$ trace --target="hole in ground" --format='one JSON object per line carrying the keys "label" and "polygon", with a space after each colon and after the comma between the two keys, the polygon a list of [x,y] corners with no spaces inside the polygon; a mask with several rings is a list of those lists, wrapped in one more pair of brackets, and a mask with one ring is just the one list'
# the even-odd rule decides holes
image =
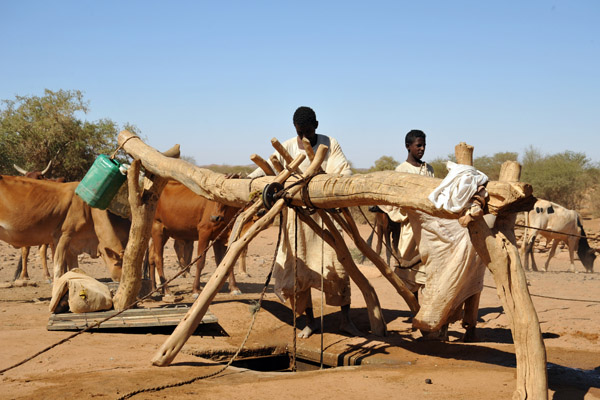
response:
{"label": "hole in ground", "polygon": [[[232,366],[238,367],[260,372],[292,372],[292,354],[284,348],[276,347],[271,348],[251,349],[243,350],[238,356],[232,364]],[[227,363],[235,353],[222,350],[214,350],[209,352],[192,352],[193,355],[204,358],[207,358],[220,363]],[[296,372],[312,371],[321,369],[321,365],[320,361],[312,360],[296,355]],[[323,363],[323,369],[332,368],[336,366]]]}

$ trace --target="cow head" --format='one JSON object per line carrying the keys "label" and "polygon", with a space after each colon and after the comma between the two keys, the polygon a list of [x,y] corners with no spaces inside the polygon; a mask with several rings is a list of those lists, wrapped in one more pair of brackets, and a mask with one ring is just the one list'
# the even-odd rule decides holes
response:
{"label": "cow head", "polygon": [[578,244],[577,251],[578,256],[584,267],[587,273],[593,273],[593,265],[596,257],[595,250],[590,247],[588,242],[586,236],[584,229],[579,218],[577,220],[580,236]]}
{"label": "cow head", "polygon": [[49,161],[49,162],[47,166],[44,170],[40,171],[27,171],[24,169],[13,163],[13,167],[20,173],[24,176],[29,178],[36,179],[45,179],[45,175],[47,174],[50,169],[52,161]]}
{"label": "cow head", "polygon": [[[596,257],[595,250],[587,246],[582,246],[580,245],[577,252],[579,257],[581,261],[584,266],[587,273],[593,273],[593,265]],[[586,243],[587,245],[587,240]]]}
{"label": "cow head", "polygon": [[99,250],[105,263],[109,270],[110,275],[112,280],[116,282],[120,282],[122,274],[124,251],[116,252],[111,249],[107,247],[103,247],[105,248]]}

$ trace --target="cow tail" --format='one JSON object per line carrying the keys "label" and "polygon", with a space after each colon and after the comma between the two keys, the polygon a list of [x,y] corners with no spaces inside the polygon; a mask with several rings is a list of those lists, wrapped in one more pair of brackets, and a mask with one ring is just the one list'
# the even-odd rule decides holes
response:
{"label": "cow tail", "polygon": [[14,276],[13,281],[19,279],[22,272],[23,259],[21,254],[19,261],[16,268]]}
{"label": "cow tail", "polygon": [[145,253],[142,266],[142,279],[150,279],[149,269],[149,249],[147,246]]}

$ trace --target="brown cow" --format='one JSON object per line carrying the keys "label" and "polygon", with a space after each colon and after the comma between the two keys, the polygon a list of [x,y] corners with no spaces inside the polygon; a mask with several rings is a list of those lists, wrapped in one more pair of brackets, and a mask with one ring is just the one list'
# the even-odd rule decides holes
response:
{"label": "brown cow", "polygon": [[[12,165],[19,173],[28,178],[41,180],[46,179],[58,182],[64,182],[65,180],[63,177],[59,178],[49,178],[45,175],[49,172],[52,162],[50,160],[48,164],[42,171],[28,171],[15,164]],[[28,258],[30,251],[30,246],[25,246],[21,248],[21,258],[17,267],[17,270],[15,274],[15,279],[29,280],[28,269]],[[44,278],[50,281],[52,281],[48,270],[47,261],[47,252],[48,244],[39,245],[40,252],[40,256],[43,270]],[[69,266],[72,268],[75,266]]]}
{"label": "brown cow", "polygon": [[[382,246],[385,242],[386,258],[389,265],[392,254],[397,260],[399,257],[398,248],[400,233],[400,224],[391,220],[388,215],[377,206],[371,206],[368,211],[375,213],[374,223],[374,227],[366,242],[371,248],[373,240],[373,236],[376,234],[376,247],[375,252],[380,255],[382,248]],[[363,263],[367,257],[364,254],[360,262]]]}
{"label": "brown cow", "polygon": [[[198,256],[202,255],[211,241],[215,240],[221,231],[228,225],[239,209],[212,201],[198,195],[179,182],[169,181],[162,193],[158,202],[152,229],[152,239],[153,247],[150,258],[150,278],[153,282],[155,288],[155,269],[162,285],[166,280],[164,275],[163,260],[163,248],[169,237],[190,242],[198,240]],[[223,258],[225,253],[227,241],[231,228],[223,233],[213,245],[216,263],[219,264]],[[200,291],[200,276],[205,263],[205,255],[198,259],[196,266],[196,272],[193,285],[193,293],[197,295]],[[232,272],[229,277],[229,289],[232,294],[241,294]],[[168,293],[167,287],[163,289]]]}
{"label": "brown cow", "polygon": [[130,224],[129,220],[118,217],[106,211],[92,208],[74,193],[78,182],[64,183],[0,175],[0,239],[16,247],[33,246],[51,243],[55,246],[54,263],[54,282],[69,267],[77,264],[76,255],[85,252],[96,258],[99,252],[106,264],[113,280],[120,280],[122,269],[122,258]]}

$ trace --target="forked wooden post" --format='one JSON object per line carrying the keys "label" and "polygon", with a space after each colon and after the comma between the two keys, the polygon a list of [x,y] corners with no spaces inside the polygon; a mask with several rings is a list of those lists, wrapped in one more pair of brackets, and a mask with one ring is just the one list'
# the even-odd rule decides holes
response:
{"label": "forked wooden post", "polygon": [[[512,214],[499,216],[496,220],[494,228],[490,229],[482,217],[472,222],[468,227],[473,244],[476,250],[493,275],[497,288],[497,292],[507,316],[510,321],[517,362],[517,386],[513,399],[547,399],[548,391],[546,364],[546,352],[542,337],[538,318],[528,290],[526,277],[521,264],[514,233],[514,226],[516,214]],[[501,170],[500,181],[514,181],[519,179],[520,173],[520,167],[518,163],[507,161]]]}

